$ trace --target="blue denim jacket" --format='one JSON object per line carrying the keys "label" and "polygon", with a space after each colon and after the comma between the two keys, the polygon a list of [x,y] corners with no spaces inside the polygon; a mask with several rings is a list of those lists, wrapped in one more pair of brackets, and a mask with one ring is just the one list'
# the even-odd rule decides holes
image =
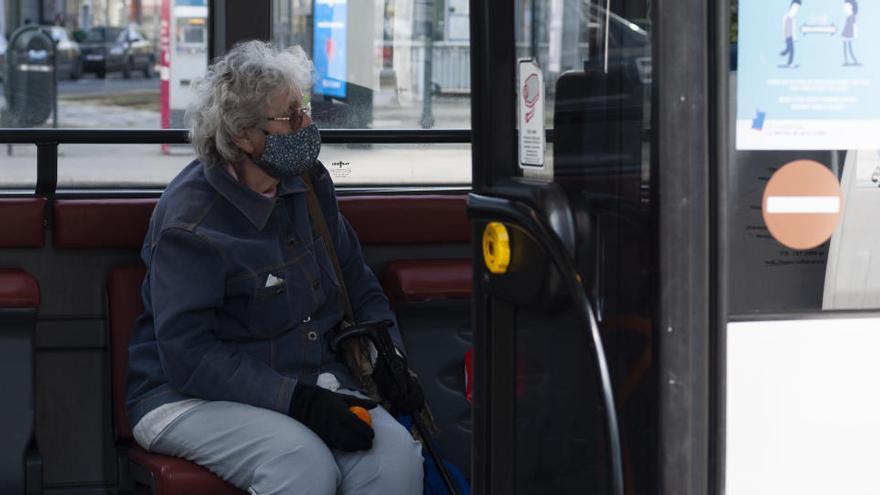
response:
{"label": "blue denim jacket", "polygon": [[[345,388],[359,388],[343,361],[329,349],[328,334],[343,316],[336,274],[322,237],[312,225],[307,206],[307,186],[299,176],[280,182],[277,197],[272,200],[245,187],[219,166],[194,162],[187,166],[167,187],[153,214],[141,254],[148,271],[141,289],[145,310],[135,324],[129,347],[126,408],[132,426],[156,406],[192,397],[239,402],[287,413],[297,382],[315,384],[317,376],[325,371],[334,374]],[[338,255],[357,322],[394,318],[378,281],[364,261],[356,234],[339,212],[332,181],[323,165],[316,165],[312,181]],[[396,345],[404,349],[395,322],[391,332]]]}

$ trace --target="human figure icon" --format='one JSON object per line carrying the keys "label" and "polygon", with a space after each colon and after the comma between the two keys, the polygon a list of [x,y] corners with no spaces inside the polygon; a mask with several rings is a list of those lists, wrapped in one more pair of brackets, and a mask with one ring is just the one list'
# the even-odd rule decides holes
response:
{"label": "human figure icon", "polygon": [[854,55],[852,45],[854,39],[857,38],[857,26],[856,21],[858,10],[857,0],[844,0],[843,11],[847,17],[841,36],[843,38],[844,66],[861,66]]}
{"label": "human figure icon", "polygon": [[780,53],[780,56],[787,56],[787,62],[778,66],[784,68],[794,68],[798,66],[794,64],[794,53],[795,25],[794,20],[802,4],[802,0],[792,0],[788,10],[783,18],[783,32],[785,44],[785,50]]}

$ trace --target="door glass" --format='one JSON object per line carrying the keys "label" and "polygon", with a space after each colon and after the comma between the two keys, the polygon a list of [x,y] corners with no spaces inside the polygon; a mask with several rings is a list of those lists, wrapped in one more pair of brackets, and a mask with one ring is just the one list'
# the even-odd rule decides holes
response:
{"label": "door glass", "polygon": [[[576,232],[572,252],[598,320],[613,385],[623,451],[624,476],[627,493],[656,493],[657,479],[655,467],[656,435],[656,368],[652,360],[652,305],[656,270],[651,203],[652,92],[651,1],[519,0],[516,13],[516,56],[534,61],[543,75],[545,127],[554,131],[545,155],[545,166],[552,170],[552,180],[566,195]],[[569,308],[542,315],[520,311],[517,322],[516,449],[517,493],[608,493],[610,489],[608,446],[602,397],[588,332]],[[526,103],[527,84],[518,82],[518,105]]]}
{"label": "door glass", "polygon": [[[880,308],[880,264],[873,260],[880,244],[880,230],[874,227],[880,200],[880,155],[876,150],[880,111],[875,86],[880,75],[880,59],[869,47],[880,38],[873,31],[862,29],[868,11],[860,1],[843,0],[825,5],[794,0],[783,2],[768,17],[764,2],[752,1],[732,2],[730,90],[727,96],[731,110],[728,188],[728,230],[730,266],[727,289],[731,314],[818,312],[824,310],[860,310]],[[780,191],[769,183],[775,178],[786,182],[783,167],[808,161],[840,189],[825,192],[833,210],[823,210],[817,202],[800,203],[801,211],[768,211],[771,201],[765,202],[765,190],[776,200]],[[797,184],[788,194],[806,198],[821,196]]]}
{"label": "door glass", "polygon": [[874,483],[872,469],[861,464],[880,432],[876,418],[877,403],[875,358],[869,355],[878,341],[876,312],[880,302],[880,230],[876,225],[880,203],[880,159],[877,136],[880,125],[880,105],[876,86],[880,80],[880,55],[875,51],[880,35],[867,27],[876,14],[871,3],[854,0],[830,2],[740,0],[732,3],[728,103],[730,109],[726,204],[721,206],[727,231],[722,233],[729,274],[724,280],[729,311],[723,368],[726,398],[723,433],[726,437],[724,492],[730,495],[753,493],[857,493]]}

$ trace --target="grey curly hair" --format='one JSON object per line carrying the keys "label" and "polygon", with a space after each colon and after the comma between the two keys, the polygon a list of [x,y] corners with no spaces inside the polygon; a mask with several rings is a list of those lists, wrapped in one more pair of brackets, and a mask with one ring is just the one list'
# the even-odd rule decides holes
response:
{"label": "grey curly hair", "polygon": [[194,99],[187,109],[185,117],[190,124],[189,136],[198,157],[205,163],[240,163],[245,155],[232,140],[236,137],[241,136],[246,129],[259,125],[265,121],[264,110],[270,100],[285,92],[293,91],[301,94],[312,85],[314,67],[300,46],[279,49],[266,42],[254,40],[237,44],[229,52],[209,66],[204,77],[193,84]]}

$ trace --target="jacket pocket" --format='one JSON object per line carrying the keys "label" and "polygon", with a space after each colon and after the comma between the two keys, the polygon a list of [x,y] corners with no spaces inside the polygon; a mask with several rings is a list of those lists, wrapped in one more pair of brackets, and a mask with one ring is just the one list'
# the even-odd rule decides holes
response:
{"label": "jacket pocket", "polygon": [[293,326],[288,298],[288,283],[286,280],[276,285],[267,287],[256,287],[252,294],[249,306],[249,332],[254,336],[266,338],[276,336]]}
{"label": "jacket pocket", "polygon": [[307,259],[302,259],[270,273],[265,273],[257,277],[249,307],[249,332],[254,336],[262,338],[272,338],[294,328],[315,311],[318,306],[313,286],[315,269],[309,269]]}

